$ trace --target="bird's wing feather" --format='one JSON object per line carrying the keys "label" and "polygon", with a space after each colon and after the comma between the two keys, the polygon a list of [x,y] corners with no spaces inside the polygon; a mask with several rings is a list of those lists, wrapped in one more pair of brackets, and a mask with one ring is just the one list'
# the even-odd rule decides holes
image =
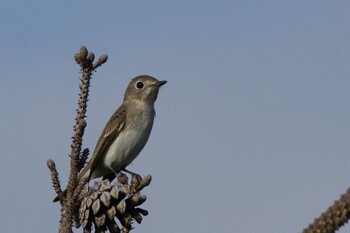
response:
{"label": "bird's wing feather", "polygon": [[88,181],[96,168],[98,164],[102,160],[106,153],[108,149],[119,134],[125,125],[126,117],[126,107],[122,104],[117,110],[111,117],[105,127],[98,141],[92,157],[90,163],[89,161],[90,169],[88,179]]}

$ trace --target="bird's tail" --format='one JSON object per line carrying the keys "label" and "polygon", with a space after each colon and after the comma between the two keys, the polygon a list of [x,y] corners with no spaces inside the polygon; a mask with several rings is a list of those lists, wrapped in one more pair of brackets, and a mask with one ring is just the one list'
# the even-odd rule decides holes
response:
{"label": "bird's tail", "polygon": [[[57,195],[53,200],[53,202],[58,202],[59,201],[59,197]],[[67,189],[66,189],[61,193],[65,196],[67,195]]]}
{"label": "bird's tail", "polygon": [[[86,178],[85,179],[87,178],[89,182],[92,174],[90,174],[89,166],[86,166],[83,170],[78,176],[77,178],[78,184],[82,179]],[[53,200],[53,202],[58,202],[59,200],[58,196],[56,196]],[[67,194],[67,189],[65,189],[62,193],[65,197]]]}

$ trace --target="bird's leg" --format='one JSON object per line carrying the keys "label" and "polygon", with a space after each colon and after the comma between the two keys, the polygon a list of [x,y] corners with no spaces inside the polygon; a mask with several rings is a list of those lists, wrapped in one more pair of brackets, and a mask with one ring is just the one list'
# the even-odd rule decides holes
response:
{"label": "bird's leg", "polygon": [[103,180],[108,179],[111,183],[116,177],[117,176],[113,173],[110,173],[110,174],[103,176],[102,180],[103,178]]}
{"label": "bird's leg", "polygon": [[113,175],[111,174],[104,176],[104,179],[105,177],[111,181],[115,178],[117,177],[120,172],[119,170],[118,172],[114,170],[111,166],[109,166],[107,167],[111,170],[115,177],[110,177]]}
{"label": "bird's leg", "polygon": [[103,179],[108,179],[111,183],[115,177],[117,181],[121,184],[128,184],[128,179],[127,175],[123,173],[119,170],[119,171],[114,170],[111,166],[108,166],[108,169],[111,169],[109,170],[113,172],[109,174],[104,176]]}
{"label": "bird's leg", "polygon": [[130,171],[124,168],[121,170],[123,171],[131,175],[131,176],[135,176],[138,181],[141,181],[142,179],[142,177],[138,174]]}

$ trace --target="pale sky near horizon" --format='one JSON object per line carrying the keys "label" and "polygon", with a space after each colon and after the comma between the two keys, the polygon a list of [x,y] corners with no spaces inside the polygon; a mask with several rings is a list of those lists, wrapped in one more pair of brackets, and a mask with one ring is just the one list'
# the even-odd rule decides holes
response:
{"label": "pale sky near horizon", "polygon": [[[52,203],[54,195],[46,160],[52,158],[56,163],[62,183],[66,185],[72,130],[78,98],[79,68],[72,58],[83,44],[97,56],[106,53],[110,58],[93,76],[87,116],[87,126],[83,146],[93,150],[100,133],[110,116],[121,103],[127,85],[131,78],[141,74],[147,74],[168,82],[160,91],[155,107],[157,114],[150,140],[140,155],[128,168],[133,171],[154,176],[152,182],[143,192],[148,198],[143,207],[151,213],[131,232],[226,232],[249,233],[258,231],[273,233],[288,232],[293,233],[300,232],[324,211],[350,187],[350,107],[350,42],[350,1],[255,1],[198,1],[56,1],[0,1],[0,62],[1,76],[0,80],[1,130],[0,143],[3,150],[0,159],[0,225],[5,233],[24,228],[28,232],[58,232],[60,205]],[[339,232],[344,233],[350,230],[346,225]]]}

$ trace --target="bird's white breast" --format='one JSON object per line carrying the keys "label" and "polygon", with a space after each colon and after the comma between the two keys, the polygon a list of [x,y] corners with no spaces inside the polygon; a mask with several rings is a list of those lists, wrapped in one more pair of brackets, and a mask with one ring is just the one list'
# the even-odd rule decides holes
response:
{"label": "bird's white breast", "polygon": [[136,114],[131,115],[127,115],[127,118],[125,127],[119,134],[108,150],[105,156],[104,163],[105,166],[114,168],[112,170],[118,171],[123,168],[130,164],[137,156],[144,147],[149,137],[153,124],[154,114],[154,110],[152,105],[151,107],[143,108]]}

